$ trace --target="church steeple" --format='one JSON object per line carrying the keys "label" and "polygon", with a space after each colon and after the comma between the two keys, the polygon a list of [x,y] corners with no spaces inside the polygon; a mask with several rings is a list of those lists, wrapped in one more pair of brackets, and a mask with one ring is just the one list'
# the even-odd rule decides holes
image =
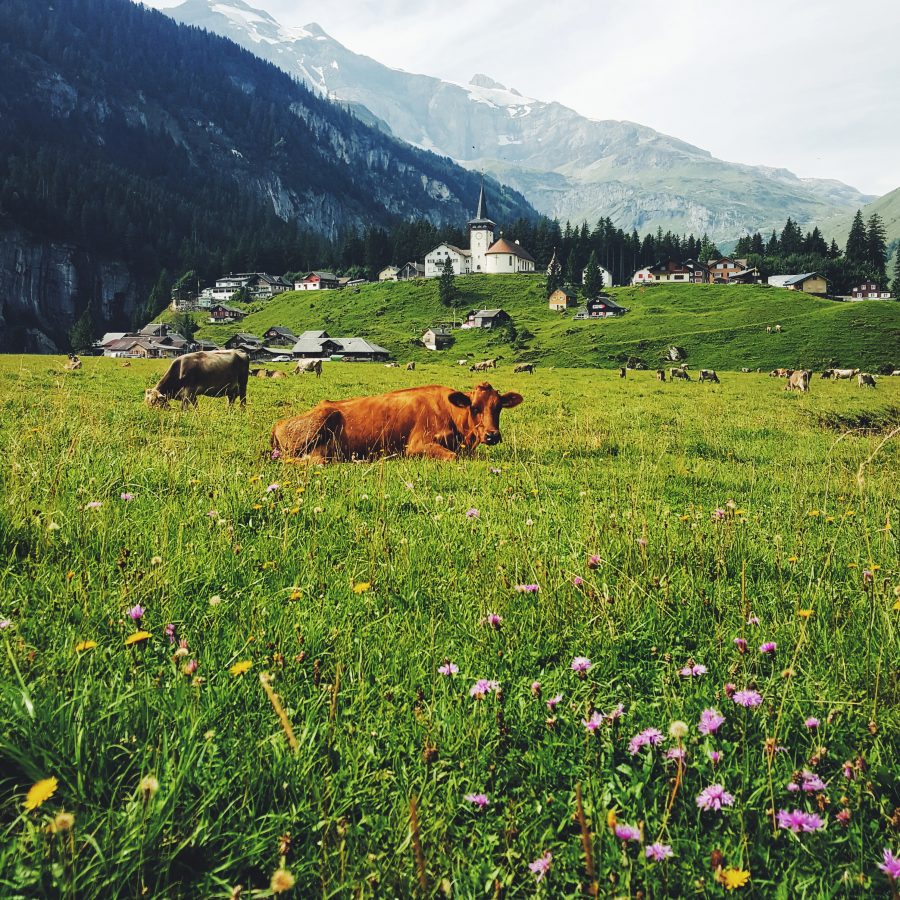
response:
{"label": "church steeple", "polygon": [[476,215],[476,219],[482,220],[487,218],[485,199],[484,183],[482,178],[481,187]]}
{"label": "church steeple", "polygon": [[468,222],[468,226],[469,230],[475,229],[490,230],[492,235],[497,225],[488,217],[485,194],[484,183],[483,178],[482,180],[477,209],[475,217]]}

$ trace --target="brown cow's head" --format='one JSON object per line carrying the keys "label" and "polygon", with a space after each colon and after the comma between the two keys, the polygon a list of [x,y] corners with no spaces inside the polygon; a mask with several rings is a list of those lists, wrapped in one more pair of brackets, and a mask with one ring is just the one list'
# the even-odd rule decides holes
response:
{"label": "brown cow's head", "polygon": [[488,383],[478,384],[469,394],[454,392],[450,394],[449,400],[452,405],[461,408],[467,408],[470,416],[469,431],[466,436],[466,445],[473,447],[482,442],[491,445],[500,443],[502,438],[499,428],[499,420],[502,409],[515,407],[521,403],[523,398],[520,394],[511,392],[501,394]]}
{"label": "brown cow's head", "polygon": [[168,399],[155,388],[147,388],[145,391],[145,402],[152,408],[168,408]]}

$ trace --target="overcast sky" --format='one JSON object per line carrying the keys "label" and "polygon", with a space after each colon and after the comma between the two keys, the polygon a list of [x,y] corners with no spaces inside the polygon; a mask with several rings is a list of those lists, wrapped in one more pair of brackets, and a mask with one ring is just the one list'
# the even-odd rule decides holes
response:
{"label": "overcast sky", "polygon": [[[306,0],[247,0],[288,26],[316,22],[343,45],[393,67],[465,84],[474,73],[483,73],[536,99],[558,101],[591,118],[628,119],[688,141],[728,161],[788,168],[802,177],[836,178],[874,195],[900,187],[900,3],[896,0],[651,0],[453,0],[403,0],[310,2]],[[159,9],[176,5],[181,0],[145,0]]]}

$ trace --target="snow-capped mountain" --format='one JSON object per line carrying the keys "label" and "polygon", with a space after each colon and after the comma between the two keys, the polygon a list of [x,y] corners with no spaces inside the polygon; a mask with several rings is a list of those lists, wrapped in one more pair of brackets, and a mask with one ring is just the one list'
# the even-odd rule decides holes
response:
{"label": "snow-capped mountain", "polygon": [[479,73],[465,86],[390,68],[371,58],[352,52],[312,23],[302,28],[284,28],[271,15],[240,0],[188,0],[167,12],[179,21],[220,33],[303,80],[317,92],[348,104],[361,118],[414,145],[446,155],[470,168],[485,170],[525,194],[540,212],[565,220],[593,222],[606,215],[623,228],[705,232],[717,240],[734,239],[744,232],[781,227],[788,215],[802,224],[819,222],[836,213],[858,208],[873,198],[837,181],[802,179],[787,170],[727,163],[687,143],[633,122],[589,119],[558,103],[526,97],[487,76]]}

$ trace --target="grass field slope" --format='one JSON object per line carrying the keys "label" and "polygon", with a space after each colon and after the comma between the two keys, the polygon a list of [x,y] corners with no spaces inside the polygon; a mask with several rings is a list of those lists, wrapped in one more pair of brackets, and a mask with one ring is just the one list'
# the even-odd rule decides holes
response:
{"label": "grass field slope", "polygon": [[[867,898],[895,896],[900,839],[900,583],[897,476],[900,466],[900,378],[881,378],[874,390],[816,378],[808,395],[793,394],[767,375],[727,373],[720,384],[660,384],[652,374],[573,369],[490,373],[496,387],[523,393],[524,403],[502,414],[503,442],[453,464],[407,458],[309,468],[271,460],[268,438],[273,421],[319,401],[436,382],[468,390],[475,376],[431,358],[411,372],[365,364],[327,366],[323,376],[251,381],[246,410],[204,397],[196,410],[150,410],[141,400],[167,363],[87,358],[81,371],[65,373],[60,357],[1,357],[0,369],[0,897],[150,898],[351,897]],[[335,320],[335,332],[369,321],[390,344],[389,298],[427,292],[429,286],[362,291],[370,316]],[[548,358],[564,359],[563,334]]]}
{"label": "grass field slope", "polygon": [[[541,276],[457,277],[457,319],[471,309],[502,308],[511,315],[518,336],[511,342],[507,332],[456,331],[456,344],[442,356],[455,358],[493,356],[567,367],[613,367],[636,355],[655,368],[671,343],[686,349],[691,365],[730,370],[783,367],[820,369],[830,364],[876,370],[883,365],[900,366],[900,302],[839,303],[766,286],[707,285],[612,289],[614,300],[631,311],[619,319],[574,321],[574,309],[564,315],[548,310]],[[202,327],[201,335],[221,342],[237,330],[261,335],[270,326],[285,326],[294,330],[325,329],[333,336],[362,335],[390,349],[399,359],[426,359],[430,354],[417,341],[426,328],[438,322],[451,322],[453,312],[440,304],[435,280],[365,285],[357,292],[298,292],[281,295],[236,326]],[[782,324],[782,334],[766,334],[766,325]]]}

